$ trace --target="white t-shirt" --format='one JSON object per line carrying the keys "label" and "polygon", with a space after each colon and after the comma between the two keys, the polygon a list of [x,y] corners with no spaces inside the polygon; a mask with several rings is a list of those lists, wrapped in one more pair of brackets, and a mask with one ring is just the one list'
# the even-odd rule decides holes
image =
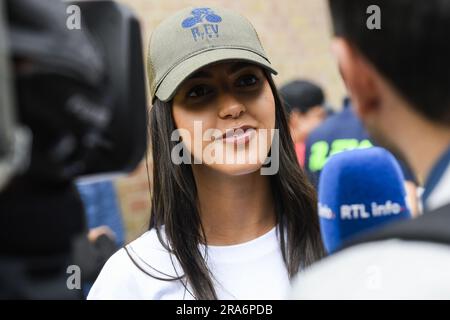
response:
{"label": "white t-shirt", "polygon": [[[277,227],[256,239],[241,244],[228,246],[208,246],[206,262],[214,277],[215,290],[219,299],[281,299],[285,298],[290,286],[287,270],[282,257],[278,236]],[[134,264],[124,249],[120,249],[106,263],[88,295],[88,299],[188,299],[194,299],[181,282],[186,280],[166,281],[156,279],[146,274]],[[182,269],[174,257],[160,243],[154,229],[147,232],[127,246],[129,252],[140,267],[150,274],[166,279],[179,275],[183,275]],[[200,250],[204,253],[205,246],[200,246]],[[188,286],[189,291],[193,291]]]}

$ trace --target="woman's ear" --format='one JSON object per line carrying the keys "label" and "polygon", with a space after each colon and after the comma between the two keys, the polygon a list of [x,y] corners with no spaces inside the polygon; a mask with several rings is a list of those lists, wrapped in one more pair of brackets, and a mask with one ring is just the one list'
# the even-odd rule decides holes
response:
{"label": "woman's ear", "polygon": [[377,84],[379,80],[378,74],[372,65],[361,53],[358,49],[347,40],[342,38],[335,38],[332,43],[332,51],[336,57],[341,75],[344,81],[356,112],[360,118],[364,119],[378,108],[381,96],[381,93]]}

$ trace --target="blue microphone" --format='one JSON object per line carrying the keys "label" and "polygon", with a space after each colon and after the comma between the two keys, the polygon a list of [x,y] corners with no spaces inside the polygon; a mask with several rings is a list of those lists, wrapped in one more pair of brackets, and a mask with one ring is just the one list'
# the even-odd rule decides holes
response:
{"label": "blue microphone", "polygon": [[347,242],[362,234],[398,220],[412,218],[406,203],[406,194],[404,186],[404,178],[398,163],[391,153],[380,147],[371,148],[352,150],[339,153],[331,157],[324,167],[320,177],[318,194],[319,202],[319,213],[322,237],[327,252],[331,254],[340,248]]}

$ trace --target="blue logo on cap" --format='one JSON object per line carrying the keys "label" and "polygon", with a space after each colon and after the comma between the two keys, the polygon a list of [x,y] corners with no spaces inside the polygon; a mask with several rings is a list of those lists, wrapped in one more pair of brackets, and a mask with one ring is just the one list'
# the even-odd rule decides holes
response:
{"label": "blue logo on cap", "polygon": [[194,26],[199,23],[203,22],[204,19],[209,22],[214,23],[218,23],[222,21],[222,18],[214,13],[210,8],[197,8],[193,10],[192,10],[191,14],[194,16],[190,17],[189,17],[184,20],[183,19],[182,26],[184,28],[190,28]]}
{"label": "blue logo on cap", "polygon": [[[191,27],[192,36],[195,41],[202,40],[208,38],[219,37],[218,32],[218,27],[217,23],[221,23],[222,19],[219,15],[215,14],[210,8],[197,8],[191,11],[192,16],[189,17],[183,20],[181,26],[186,29]],[[195,25],[205,22],[203,21],[205,20],[211,24],[204,23],[201,28]]]}

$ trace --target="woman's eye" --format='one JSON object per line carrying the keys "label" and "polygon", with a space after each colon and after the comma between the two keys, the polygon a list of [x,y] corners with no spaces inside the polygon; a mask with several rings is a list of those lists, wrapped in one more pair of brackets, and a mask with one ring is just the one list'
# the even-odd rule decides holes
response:
{"label": "woman's eye", "polygon": [[236,85],[239,87],[248,87],[253,86],[257,84],[259,80],[255,75],[247,75],[240,77],[237,81]]}
{"label": "woman's eye", "polygon": [[199,85],[192,88],[192,89],[187,92],[187,97],[190,98],[196,98],[205,96],[213,92],[212,88],[209,87],[204,85]]}

